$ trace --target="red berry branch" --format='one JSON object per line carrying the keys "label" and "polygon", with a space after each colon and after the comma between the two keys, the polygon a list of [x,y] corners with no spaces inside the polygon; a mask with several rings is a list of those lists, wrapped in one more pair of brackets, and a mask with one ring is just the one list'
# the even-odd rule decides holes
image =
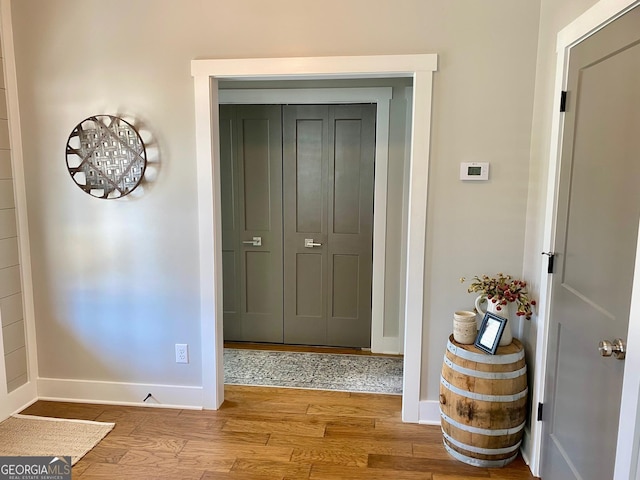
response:
{"label": "red berry branch", "polygon": [[[494,277],[490,277],[486,275],[478,276],[474,276],[473,280],[468,289],[469,293],[475,292],[486,295],[488,300],[497,305],[496,310],[501,310],[501,305],[507,305],[507,303],[517,303],[517,309],[516,315],[523,316],[530,321],[532,314],[532,307],[536,305],[535,300],[530,300],[527,288],[527,284],[525,281],[514,279],[509,275],[499,273]],[[461,283],[466,280],[463,276]]]}

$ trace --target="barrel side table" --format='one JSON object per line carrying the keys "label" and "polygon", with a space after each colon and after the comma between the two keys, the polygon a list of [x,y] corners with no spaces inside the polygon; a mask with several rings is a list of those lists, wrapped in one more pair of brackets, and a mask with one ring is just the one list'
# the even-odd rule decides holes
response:
{"label": "barrel side table", "polygon": [[482,467],[501,467],[516,459],[522,439],[525,424],[528,389],[527,384],[527,373],[523,344],[516,339],[509,345],[499,347],[495,355],[490,355],[472,345],[457,344],[451,335],[448,340],[440,382],[440,411],[444,446],[452,457],[470,465]]}

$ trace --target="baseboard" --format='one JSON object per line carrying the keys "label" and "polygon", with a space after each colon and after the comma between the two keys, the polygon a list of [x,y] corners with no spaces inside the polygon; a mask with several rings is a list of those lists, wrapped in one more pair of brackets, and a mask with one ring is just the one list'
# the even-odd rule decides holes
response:
{"label": "baseboard", "polygon": [[531,431],[529,427],[525,427],[523,433],[523,439],[521,449],[520,449],[525,462],[529,467],[532,472],[533,472],[531,461],[531,451],[532,447],[531,436]]}
{"label": "baseboard", "polygon": [[42,400],[63,401],[81,403],[88,403],[109,404],[163,408],[194,409],[202,409],[203,401],[202,386],[186,386],[145,384],[65,379],[45,378],[39,378],[37,382],[38,398]]}
{"label": "baseboard", "polygon": [[11,415],[19,412],[33,403],[37,400],[36,390],[36,386],[34,382],[28,382],[10,393],[6,394],[6,396],[0,395],[0,421],[1,421],[7,418]]}
{"label": "baseboard", "polygon": [[440,425],[441,422],[440,417],[440,407],[438,401],[420,401],[419,406],[419,423],[427,425]]}
{"label": "baseboard", "polygon": [[397,355],[402,353],[400,346],[401,346],[400,338],[396,336],[397,337],[391,337],[387,336],[380,339],[372,339],[371,352],[373,353],[380,354],[384,354]]}

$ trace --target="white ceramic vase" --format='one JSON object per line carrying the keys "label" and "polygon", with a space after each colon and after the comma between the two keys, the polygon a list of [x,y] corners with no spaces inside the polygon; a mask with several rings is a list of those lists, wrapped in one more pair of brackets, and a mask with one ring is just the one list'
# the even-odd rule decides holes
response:
{"label": "white ceramic vase", "polygon": [[[475,304],[476,310],[483,316],[488,312],[507,319],[505,326],[499,345],[504,346],[511,344],[513,339],[512,333],[510,327],[510,304],[503,305],[499,305],[486,298],[486,295],[481,295],[476,298]],[[484,303],[487,308],[482,308]]]}

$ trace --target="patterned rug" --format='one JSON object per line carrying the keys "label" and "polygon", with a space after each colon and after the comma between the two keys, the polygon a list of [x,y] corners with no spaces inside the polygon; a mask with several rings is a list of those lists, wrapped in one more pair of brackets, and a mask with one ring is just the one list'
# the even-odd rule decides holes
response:
{"label": "patterned rug", "polygon": [[73,465],[103,439],[114,427],[115,423],[109,423],[80,420],[73,420],[17,414],[0,423],[0,456],[71,456]]}
{"label": "patterned rug", "polygon": [[282,387],[401,395],[403,379],[403,359],[400,357],[314,353],[287,352],[224,348],[224,372],[226,384]]}

